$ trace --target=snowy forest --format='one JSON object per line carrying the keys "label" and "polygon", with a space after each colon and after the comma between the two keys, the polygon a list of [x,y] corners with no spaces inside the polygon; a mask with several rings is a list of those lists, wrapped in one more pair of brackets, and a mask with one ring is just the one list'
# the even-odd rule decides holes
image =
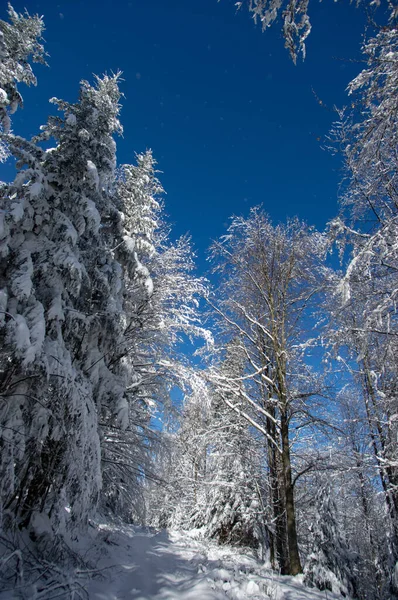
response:
{"label": "snowy forest", "polygon": [[[115,154],[122,127],[123,82],[119,71],[80,82],[76,72],[75,102],[52,98],[56,111],[30,140],[13,130],[14,112],[35,110],[22,102],[23,87],[40,85],[39,70],[51,63],[43,38],[45,18],[8,7],[0,22],[0,162],[14,165],[15,177],[0,183],[0,599],[5,599],[236,599],[254,598],[387,600],[398,598],[398,44],[397,5],[382,0],[383,22],[366,34],[362,49],[364,63],[347,89],[347,108],[336,109],[333,129],[325,133],[330,151],[340,155],[344,168],[335,217],[321,231],[292,214],[285,222],[272,222],[262,198],[242,215],[232,215],[223,236],[209,243],[208,274],[197,274],[193,238],[174,238],[154,151],[137,152],[133,164],[118,164]],[[249,553],[257,567],[242,569],[235,562],[235,580],[218,568],[220,584],[209,576],[208,567],[195,563],[202,585],[212,580],[212,586],[161,595],[129,589],[123,595],[104,591],[117,566],[103,566],[102,557],[114,550],[127,530],[132,545],[136,536],[178,534],[180,543],[224,553]],[[263,29],[281,21],[285,45],[294,63],[305,56],[305,43],[311,29],[307,0],[246,0],[228,8],[243,11]],[[259,573],[266,573],[275,583],[263,586]]]}

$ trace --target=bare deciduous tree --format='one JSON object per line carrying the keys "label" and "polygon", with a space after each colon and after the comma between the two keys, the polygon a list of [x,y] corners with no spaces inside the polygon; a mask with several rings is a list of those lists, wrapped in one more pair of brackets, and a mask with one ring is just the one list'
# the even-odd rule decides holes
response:
{"label": "bare deciduous tree", "polygon": [[234,217],[226,235],[213,245],[212,252],[221,281],[214,300],[209,300],[219,318],[221,334],[226,337],[238,335],[247,366],[242,377],[231,379],[218,370],[213,368],[211,378],[224,402],[262,435],[267,449],[270,487],[272,491],[275,528],[272,546],[272,558],[279,563],[282,572],[294,574],[302,572],[297,540],[294,487],[301,474],[294,470],[292,455],[295,441],[292,435],[315,423],[317,419],[310,409],[310,400],[320,389],[320,384],[312,378],[311,370],[303,362],[303,353],[309,341],[304,331],[304,325],[311,325],[310,308],[321,291],[323,266],[324,237],[297,220],[274,227],[261,209],[254,208],[247,219]]}

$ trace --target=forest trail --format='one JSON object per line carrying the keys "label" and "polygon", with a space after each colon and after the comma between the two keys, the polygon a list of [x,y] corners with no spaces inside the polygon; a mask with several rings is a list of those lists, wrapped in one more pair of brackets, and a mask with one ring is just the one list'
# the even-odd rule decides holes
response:
{"label": "forest trail", "polygon": [[275,600],[332,600],[338,597],[332,594],[308,589],[303,586],[299,578],[278,576],[259,562],[249,551],[223,546],[196,539],[188,533],[162,531],[158,532],[124,526],[116,527],[102,526],[109,530],[105,537],[107,550],[103,551],[104,545],[97,561],[97,568],[102,569],[100,578],[93,579],[87,588],[90,600],[262,600],[269,598]]}

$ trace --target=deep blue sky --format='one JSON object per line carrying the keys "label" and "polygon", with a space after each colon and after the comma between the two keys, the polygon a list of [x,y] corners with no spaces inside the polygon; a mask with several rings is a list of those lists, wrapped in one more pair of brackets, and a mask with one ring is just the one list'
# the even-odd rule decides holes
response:
{"label": "deep blue sky", "polygon": [[199,266],[204,269],[205,250],[212,239],[222,234],[231,214],[246,213],[251,205],[261,203],[276,221],[297,215],[320,227],[337,212],[337,186],[341,176],[339,160],[321,149],[320,138],[327,134],[334,117],[333,112],[319,105],[312,91],[330,108],[347,102],[345,87],[362,66],[349,60],[358,58],[365,20],[363,14],[347,2],[313,2],[310,8],[313,30],[308,41],[307,61],[293,65],[284,46],[278,24],[263,34],[250,18],[246,9],[236,13],[233,0],[116,0],[103,2],[70,0],[66,2],[13,0],[14,8],[44,15],[49,69],[37,65],[38,88],[21,89],[27,107],[14,116],[14,132],[27,136],[35,134],[52,109],[47,100],[54,95],[74,102],[77,96],[79,79],[92,79],[92,74],[122,69],[125,81],[121,86],[125,96],[122,114],[124,137],[118,140],[118,162],[132,162],[135,153],[152,147],[162,173],[161,180],[167,192],[166,207],[176,236],[189,230],[199,254]]}

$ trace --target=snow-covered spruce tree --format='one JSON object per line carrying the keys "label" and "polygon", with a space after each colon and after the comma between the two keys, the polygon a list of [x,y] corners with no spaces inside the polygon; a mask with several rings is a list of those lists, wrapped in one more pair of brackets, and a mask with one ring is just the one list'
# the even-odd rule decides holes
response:
{"label": "snow-covered spruce tree", "polygon": [[137,260],[139,255],[146,258],[153,256],[158,249],[159,231],[163,224],[164,218],[162,214],[163,206],[161,196],[164,191],[156,175],[156,163],[150,150],[136,156],[136,165],[125,164],[119,169],[118,178],[117,194],[120,207],[124,215],[123,224],[126,236],[134,240],[134,248]]}
{"label": "snow-covered spruce tree", "polygon": [[[171,241],[170,228],[167,223],[161,198],[163,189],[156,175],[156,162],[149,150],[145,153],[137,155],[137,165],[124,165],[120,170],[117,193],[118,208],[123,212],[124,243],[117,247],[130,286],[141,284],[136,294],[130,289],[131,312],[137,316],[130,322],[131,330],[143,329],[152,353],[156,354],[160,366],[167,370],[165,347],[170,351],[170,365],[172,365],[172,348],[185,336],[190,337],[197,336],[211,343],[211,334],[201,326],[198,310],[199,300],[206,292],[207,281],[203,278],[198,278],[193,274],[195,256],[188,236],[183,236],[175,241]],[[127,249],[130,255],[130,262],[124,263]],[[185,372],[183,368],[180,375],[184,380]],[[140,340],[138,346],[145,346]],[[161,348],[164,355],[158,354]],[[176,364],[177,372],[180,367]]]}
{"label": "snow-covered spruce tree", "polygon": [[313,547],[304,567],[304,581],[307,585],[316,587],[322,590],[328,590],[334,593],[344,596],[355,593],[354,583],[355,579],[354,568],[354,560],[345,541],[337,513],[337,508],[333,500],[329,486],[325,486],[319,490],[315,502],[315,517],[311,526]]}
{"label": "snow-covered spruce tree", "polygon": [[119,401],[117,412],[103,415],[100,423],[102,444],[103,482],[101,505],[105,512],[116,514],[128,521],[144,518],[145,504],[142,493],[142,476],[149,466],[148,453],[153,437],[149,424],[153,401],[160,387],[154,358],[148,350],[148,343],[153,333],[147,322],[148,315],[151,311],[153,290],[153,281],[145,262],[157,252],[155,235],[160,217],[161,205],[159,197],[163,190],[155,175],[154,162],[151,151],[137,156],[137,165],[124,165],[118,170],[115,191],[115,204],[119,212],[121,231],[120,242],[115,244],[115,255],[119,262],[121,271],[124,320],[123,340],[107,358],[113,369],[118,368],[130,373],[130,381]]}
{"label": "snow-covered spruce tree", "polygon": [[[28,13],[19,14],[8,4],[9,23],[0,19],[0,124],[3,132],[8,133],[10,129],[10,119],[9,115],[14,113],[23,101],[18,89],[18,84],[22,82],[28,85],[36,85],[37,81],[28,60],[45,65],[44,54],[44,48],[40,42],[44,24],[41,18],[36,15],[31,17]],[[6,158],[7,154],[4,142],[0,147],[0,162]]]}
{"label": "snow-covered spruce tree", "polygon": [[111,194],[115,165],[115,144],[112,135],[122,130],[118,120],[120,93],[116,76],[96,79],[95,87],[83,81],[78,104],[53,99],[65,116],[50,117],[38,140],[55,139],[56,147],[47,150],[17,137],[9,137],[11,151],[18,160],[18,173],[13,183],[3,190],[0,278],[1,298],[0,414],[1,456],[0,498],[3,527],[34,527],[37,513],[45,513],[54,531],[61,531],[65,523],[76,526],[85,522],[97,502],[101,486],[101,451],[97,419],[111,419],[110,414],[118,416],[131,373],[119,361],[114,366],[108,360],[123,341],[125,322],[122,301],[121,267],[114,257],[114,249],[121,238],[120,216],[113,203]]}
{"label": "snow-covered spruce tree", "polygon": [[[186,375],[177,350],[181,335],[206,337],[207,332],[199,327],[198,299],[204,292],[205,281],[193,276],[193,255],[188,239],[184,237],[173,244],[170,240],[169,229],[166,225],[161,196],[163,189],[156,176],[155,164],[151,151],[136,156],[136,165],[123,165],[119,171],[116,194],[116,201],[122,220],[122,242],[117,245],[115,252],[122,268],[126,319],[124,334],[125,342],[114,355],[113,361],[121,360],[134,374],[126,390],[126,395],[119,409],[119,418],[123,415],[124,429],[116,428],[114,422],[103,424],[103,484],[102,505],[106,509],[130,519],[143,518],[142,476],[144,469],[148,478],[155,476],[148,464],[148,449],[154,450],[153,444],[159,441],[149,425],[150,416],[162,402],[168,402],[169,389],[174,385],[185,386]],[[141,509],[141,515],[136,514],[139,505]]]}

